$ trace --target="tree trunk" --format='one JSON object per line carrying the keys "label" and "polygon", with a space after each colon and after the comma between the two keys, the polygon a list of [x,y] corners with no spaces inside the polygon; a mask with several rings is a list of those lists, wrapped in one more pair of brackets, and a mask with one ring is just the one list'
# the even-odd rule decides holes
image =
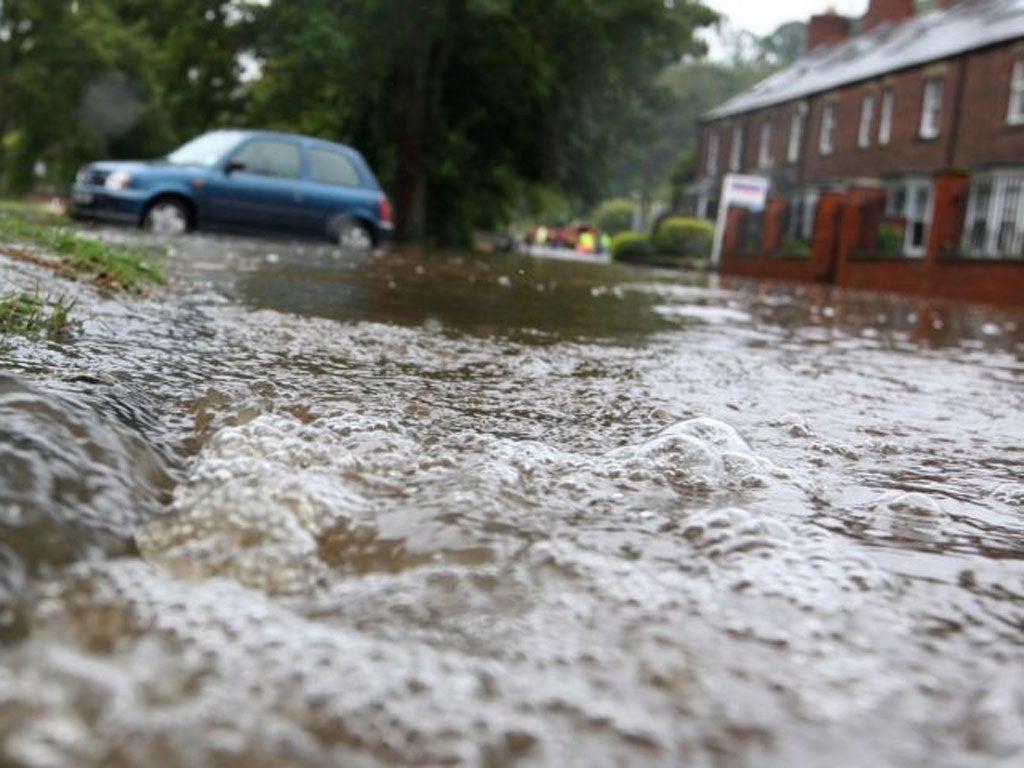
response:
{"label": "tree trunk", "polygon": [[408,17],[412,23],[407,29],[407,56],[399,81],[398,98],[399,122],[396,171],[394,193],[396,229],[395,240],[406,242],[422,241],[426,232],[426,175],[425,152],[429,120],[429,84],[431,9],[431,3],[413,0]]}

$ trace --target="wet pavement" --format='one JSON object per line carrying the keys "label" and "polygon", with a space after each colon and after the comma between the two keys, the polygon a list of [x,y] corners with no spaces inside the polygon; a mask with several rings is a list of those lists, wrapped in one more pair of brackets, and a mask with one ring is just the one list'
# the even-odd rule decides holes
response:
{"label": "wet pavement", "polygon": [[[513,256],[429,255],[404,251],[355,258],[318,245],[198,236],[171,242],[164,262],[173,285],[148,299],[104,299],[82,284],[60,283],[77,302],[83,329],[65,346],[12,339],[0,354],[0,766],[646,765],[739,766],[1010,766],[1024,759],[1024,315],[993,309],[793,285],[722,281],[674,272]],[[40,269],[0,260],[0,291],[49,279]]]}

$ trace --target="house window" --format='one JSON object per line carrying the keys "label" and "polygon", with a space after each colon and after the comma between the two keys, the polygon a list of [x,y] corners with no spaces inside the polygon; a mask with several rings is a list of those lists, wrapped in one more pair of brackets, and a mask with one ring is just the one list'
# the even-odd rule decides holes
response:
{"label": "house window", "polygon": [[1015,125],[1024,124],[1024,52],[1016,56],[1011,77],[1008,114],[1007,119],[1008,123]]}
{"label": "house window", "polygon": [[822,155],[829,155],[833,153],[835,148],[835,139],[837,116],[836,117],[837,107],[836,103],[832,102],[825,105],[822,117],[821,130],[819,144],[819,150]]}
{"label": "house window", "polygon": [[718,171],[719,149],[719,132],[715,129],[709,129],[708,136],[708,145],[706,163],[706,175],[711,176],[717,175]]}
{"label": "house window", "polygon": [[742,123],[738,122],[733,126],[731,139],[729,168],[732,172],[741,170],[743,151],[744,134]]}
{"label": "house window", "polygon": [[[900,220],[902,227],[902,254],[911,257],[920,257],[925,254],[932,213],[932,181],[928,178],[900,180],[889,185],[886,198],[886,213],[889,218]],[[887,222],[882,226],[899,226],[893,222]]]}
{"label": "house window", "polygon": [[870,146],[871,140],[871,130],[874,119],[875,107],[875,97],[872,93],[864,96],[862,100],[859,126],[858,133],[858,146],[861,148],[866,148]]}
{"label": "house window", "polygon": [[879,124],[878,141],[880,145],[888,145],[891,139],[894,108],[894,95],[891,89],[886,89],[882,96],[880,120]]}
{"label": "house window", "polygon": [[923,96],[920,129],[919,134],[921,138],[930,139],[939,137],[942,107],[943,89],[943,81],[940,77],[926,80]]}
{"label": "house window", "polygon": [[981,258],[1006,259],[1024,259],[1024,171],[998,171],[989,175],[977,177],[972,183],[965,220],[963,248],[970,256]]}
{"label": "house window", "polygon": [[802,137],[807,110],[807,105],[802,103],[797,106],[792,115],[790,121],[789,139],[787,149],[787,161],[790,163],[796,163],[799,158],[802,141]]}
{"label": "house window", "polygon": [[772,127],[770,122],[766,120],[761,126],[759,139],[758,156],[758,164],[759,168],[766,169],[771,167],[773,163],[771,152]]}
{"label": "house window", "polygon": [[813,236],[816,212],[819,194],[817,190],[806,190],[795,193],[790,197],[786,211],[785,232],[785,241],[784,246],[792,249],[794,245],[800,243],[809,244]]}

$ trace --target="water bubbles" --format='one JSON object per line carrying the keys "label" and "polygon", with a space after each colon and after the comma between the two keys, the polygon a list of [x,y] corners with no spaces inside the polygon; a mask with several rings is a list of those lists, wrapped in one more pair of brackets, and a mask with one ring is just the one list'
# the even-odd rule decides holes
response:
{"label": "water bubbles", "polygon": [[775,470],[770,463],[754,455],[735,429],[721,421],[705,417],[675,423],[639,445],[616,450],[608,455],[614,467],[636,479],[652,477],[683,490],[710,492],[732,488],[763,485]]}

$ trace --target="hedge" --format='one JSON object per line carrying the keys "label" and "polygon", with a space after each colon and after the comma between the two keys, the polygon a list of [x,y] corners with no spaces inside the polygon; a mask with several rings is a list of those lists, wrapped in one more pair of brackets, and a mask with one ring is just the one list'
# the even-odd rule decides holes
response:
{"label": "hedge", "polygon": [[613,259],[624,261],[644,261],[652,255],[652,249],[650,239],[645,235],[633,232],[622,232],[613,237],[611,251]]}
{"label": "hedge", "polygon": [[714,235],[714,226],[709,222],[700,219],[687,217],[669,217],[662,221],[653,235],[652,242],[655,253],[661,256],[668,256],[681,259],[686,258],[704,261],[710,259]]}

